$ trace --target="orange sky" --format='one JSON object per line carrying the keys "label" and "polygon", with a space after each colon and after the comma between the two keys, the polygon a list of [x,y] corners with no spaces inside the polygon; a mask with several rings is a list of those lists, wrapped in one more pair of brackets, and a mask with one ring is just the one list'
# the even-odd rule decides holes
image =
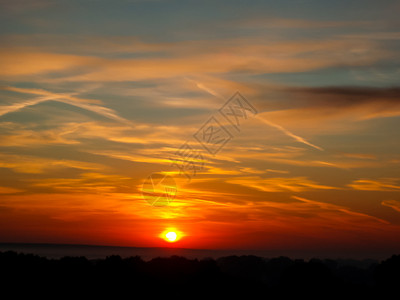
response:
{"label": "orange sky", "polygon": [[[158,246],[218,249],[313,250],[318,254],[328,250],[393,253],[400,249],[400,135],[400,91],[399,38],[396,0],[384,8],[372,1],[350,1],[347,7],[325,1],[310,1],[309,6],[296,2],[290,10],[283,2],[254,1],[245,11],[238,0],[230,2],[229,8],[209,2],[122,1],[117,4],[102,1],[94,9],[89,2],[35,1],[36,5],[22,1],[2,1],[2,24],[0,32],[0,242],[63,243],[149,247]],[[142,186],[148,176],[155,172],[172,175],[177,185],[176,197],[168,206],[152,207],[142,196]],[[213,115],[232,136],[214,156],[203,149],[193,136]],[[170,162],[175,153],[188,140],[203,154],[204,168],[188,181]],[[240,92],[257,111],[240,120],[239,131],[218,112],[236,91]],[[175,244],[168,243],[158,236],[167,229],[178,231],[181,237]]]}

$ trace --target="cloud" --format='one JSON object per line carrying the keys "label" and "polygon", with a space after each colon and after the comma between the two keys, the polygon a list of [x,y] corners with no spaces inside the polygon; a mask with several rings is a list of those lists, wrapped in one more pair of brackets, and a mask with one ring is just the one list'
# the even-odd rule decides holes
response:
{"label": "cloud", "polygon": [[342,154],[338,154],[338,156],[342,156],[350,158],[354,158],[364,160],[375,160],[377,159],[376,155],[363,153],[340,153]]}
{"label": "cloud", "polygon": [[381,205],[389,207],[399,212],[400,212],[400,201],[396,200],[385,200],[381,202]]}
{"label": "cloud", "polygon": [[270,169],[266,169],[266,172],[273,173],[287,174],[291,173],[289,171],[285,170],[278,170]]}
{"label": "cloud", "polygon": [[248,177],[237,177],[239,178],[230,179],[226,180],[227,183],[236,184],[266,192],[280,192],[284,191],[297,192],[302,192],[310,190],[321,189],[325,190],[328,189],[337,189],[336,187],[328,186],[319,184],[315,182],[304,177],[299,177],[285,178],[281,177],[277,178],[270,178]]}
{"label": "cloud", "polygon": [[[397,57],[396,51],[380,47],[380,43],[367,40],[355,40],[344,38],[311,39],[297,40],[275,39],[266,41],[264,36],[254,36],[250,38],[232,38],[217,40],[184,41],[171,43],[146,43],[130,37],[124,38],[113,38],[111,42],[104,37],[94,36],[81,37],[77,40],[63,41],[59,44],[55,42],[44,42],[44,46],[27,38],[8,36],[9,45],[1,51],[0,62],[4,67],[0,70],[0,74],[10,80],[20,79],[46,82],[101,82],[132,81],[180,77],[193,79],[193,75],[219,75],[229,73],[256,74],[302,72],[340,66],[368,66]],[[149,51],[154,55],[150,57],[131,54]],[[216,94],[213,90],[201,83],[198,88]],[[133,57],[121,58],[117,53],[128,53]],[[100,55],[102,53],[114,53],[116,57]],[[41,36],[42,45],[47,36]],[[66,51],[79,54],[64,54]],[[51,75],[57,71],[57,78]],[[46,38],[51,40],[52,36]]]}
{"label": "cloud", "polygon": [[39,95],[43,95],[43,97],[38,97],[38,98],[6,106],[0,107],[0,116],[4,115],[8,113],[17,111],[27,107],[48,101],[56,101],[64,103],[94,112],[105,117],[124,123],[132,124],[129,121],[121,117],[113,110],[109,108],[94,104],[91,103],[100,101],[94,100],[83,99],[67,94],[59,94],[40,89],[30,89],[11,87],[1,87],[1,89],[21,93],[34,94]]}
{"label": "cloud", "polygon": [[112,174],[107,174],[91,172],[92,173],[82,173],[79,177],[71,178],[42,178],[39,180],[31,179],[30,182],[31,186],[36,187],[44,188],[50,191],[54,191],[58,192],[62,191],[68,193],[106,193],[115,192],[119,190],[132,190],[135,186],[130,184],[133,178]]}
{"label": "cloud", "polygon": [[396,87],[390,88],[344,87],[329,88],[313,87],[295,87],[285,86],[277,87],[266,85],[268,86],[253,86],[253,89],[258,91],[250,97],[256,99],[255,104],[260,111],[259,116],[292,132],[292,128],[296,128],[296,136],[328,136],[332,134],[342,134],[347,135],[358,134],[363,130],[367,130],[369,125],[368,120],[400,116],[400,89]]}
{"label": "cloud", "polygon": [[[147,145],[150,149],[152,145],[156,145],[157,148],[160,148],[160,144],[172,146],[179,145],[184,141],[180,137],[187,131],[177,126],[171,126],[155,125],[150,123],[130,122],[131,126],[124,124],[101,122],[92,122],[80,122],[82,123],[73,122],[65,124],[59,129],[64,135],[76,140],[92,138],[99,138],[110,141],[126,144],[134,144]],[[130,151],[133,148],[129,148]],[[140,149],[143,151],[146,149]]]}
{"label": "cloud", "polygon": [[350,185],[349,183],[348,186],[356,190],[371,191],[393,191],[400,190],[400,185],[396,184],[399,180],[397,179],[386,178],[382,179],[375,180],[371,179],[361,179],[353,181]]}
{"label": "cloud", "polygon": [[62,126],[55,128],[42,130],[34,129],[29,128],[29,126],[24,126],[20,124],[9,122],[0,123],[0,129],[5,133],[0,134],[1,142],[2,140],[1,147],[36,147],[41,145],[58,144],[67,144],[65,145],[79,144],[80,142],[69,137],[67,137],[70,131],[66,130],[66,127]]}
{"label": "cloud", "polygon": [[6,187],[0,187],[0,194],[11,194],[23,192],[23,190],[14,188]]}
{"label": "cloud", "polygon": [[[250,148],[245,151],[236,149],[237,148],[232,147],[231,151],[228,152],[230,156],[235,158],[235,160],[243,163],[247,161],[268,162],[284,165],[306,167],[329,168],[334,168],[346,170],[361,168],[381,168],[384,162],[376,160],[345,159],[341,155],[329,153],[323,154],[323,157],[318,157],[310,156],[311,154],[304,149],[300,149],[280,148],[274,150],[264,146],[261,150],[253,151]],[[253,139],[253,144],[257,145],[257,138],[255,143]],[[387,162],[388,165],[391,162]]]}
{"label": "cloud", "polygon": [[171,165],[171,161],[168,156],[164,155],[160,155],[153,153],[153,155],[131,154],[133,153],[117,151],[109,150],[88,150],[87,152],[92,154],[106,156],[112,158],[129,161],[133,162],[144,163],[160,164],[167,165]]}
{"label": "cloud", "polygon": [[[387,117],[400,115],[400,88],[396,87],[383,88],[365,87],[323,87],[301,88],[291,88],[286,89],[290,94],[304,103],[305,114],[309,117],[311,113],[318,114],[318,109],[320,112],[320,117],[327,118],[348,116],[354,119],[362,120],[383,117]],[[305,113],[308,108],[310,113]]]}
{"label": "cloud", "polygon": [[308,205],[312,206],[316,206],[322,210],[328,210],[337,211],[348,215],[353,217],[370,219],[377,221],[384,224],[391,224],[385,220],[359,212],[353,211],[345,207],[333,204],[321,202],[313,200],[311,200],[301,197],[296,196],[292,196],[292,198],[296,199],[305,203]]}
{"label": "cloud", "polygon": [[72,168],[84,170],[99,170],[104,169],[104,166],[100,164],[80,161],[70,160],[61,160],[46,158],[37,157],[28,155],[6,154],[0,154],[0,168],[6,168],[11,169],[18,173],[36,174],[43,173],[47,170],[65,168]]}
{"label": "cloud", "polygon": [[97,63],[101,62],[98,58],[75,55],[41,52],[30,49],[31,50],[10,47],[5,49],[0,50],[0,64],[3,66],[0,72],[0,76],[11,78],[26,78],[31,75],[42,75],[47,73],[60,72],[60,71],[67,72],[71,71],[77,68],[89,67],[90,66],[95,67]]}

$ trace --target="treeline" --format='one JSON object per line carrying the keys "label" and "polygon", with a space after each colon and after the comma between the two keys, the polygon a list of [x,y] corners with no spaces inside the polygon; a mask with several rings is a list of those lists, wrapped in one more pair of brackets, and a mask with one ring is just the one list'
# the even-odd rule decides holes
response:
{"label": "treeline", "polygon": [[73,296],[79,298],[86,296],[99,296],[113,299],[122,297],[131,299],[147,297],[198,298],[233,297],[235,300],[241,297],[245,299],[279,297],[294,295],[313,295],[322,299],[334,297],[351,296],[374,296],[384,299],[385,295],[398,294],[400,282],[400,254],[383,261],[370,264],[366,267],[353,264],[346,265],[342,261],[313,259],[309,261],[295,260],[285,257],[266,259],[255,256],[232,256],[215,259],[194,260],[176,256],[168,258],[155,258],[147,262],[138,257],[121,258],[120,256],[110,256],[104,259],[89,260],[84,257],[66,257],[59,259],[49,259],[35,255],[10,252],[0,252],[0,267],[1,279],[0,284],[2,292],[11,292],[12,299],[25,295],[46,295],[58,298],[62,296]]}

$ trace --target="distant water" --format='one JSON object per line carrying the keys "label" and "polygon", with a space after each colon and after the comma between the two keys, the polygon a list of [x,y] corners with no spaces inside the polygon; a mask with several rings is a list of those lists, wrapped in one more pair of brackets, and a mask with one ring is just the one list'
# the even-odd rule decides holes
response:
{"label": "distant water", "polygon": [[381,253],[373,253],[361,255],[353,253],[343,254],[334,253],[321,255],[305,252],[301,253],[297,252],[254,250],[218,250],[196,249],[174,248],[151,248],[129,247],[102,246],[88,245],[52,244],[37,244],[15,243],[0,243],[0,252],[13,251],[21,253],[30,253],[49,258],[60,258],[66,256],[84,256],[89,259],[100,259],[112,255],[118,255],[124,258],[132,256],[139,256],[146,261],[156,257],[169,257],[175,255],[182,256],[191,259],[216,258],[232,255],[255,255],[261,257],[270,258],[282,256],[286,256],[293,259],[298,258],[304,259],[319,258],[329,258],[336,259],[340,258],[361,259],[371,258],[379,260],[388,258],[394,253],[389,253],[385,254]]}

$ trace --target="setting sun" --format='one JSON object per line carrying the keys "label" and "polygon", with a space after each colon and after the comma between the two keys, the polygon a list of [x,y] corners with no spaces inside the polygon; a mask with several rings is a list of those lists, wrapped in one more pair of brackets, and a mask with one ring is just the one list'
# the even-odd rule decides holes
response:
{"label": "setting sun", "polygon": [[167,232],[165,236],[167,241],[171,242],[175,242],[177,238],[177,234],[174,232]]}
{"label": "setting sun", "polygon": [[158,236],[162,239],[169,243],[173,243],[179,241],[184,235],[183,233],[175,228],[171,227],[170,227],[166,229]]}

